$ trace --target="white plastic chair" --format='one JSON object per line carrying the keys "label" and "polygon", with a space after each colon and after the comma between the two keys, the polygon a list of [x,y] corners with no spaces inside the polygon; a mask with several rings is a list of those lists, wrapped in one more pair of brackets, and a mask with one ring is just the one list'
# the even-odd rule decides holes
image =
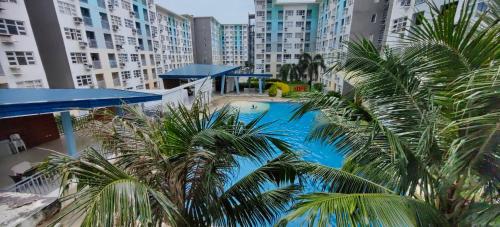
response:
{"label": "white plastic chair", "polygon": [[11,134],[10,137],[11,143],[14,145],[15,151],[13,152],[18,153],[22,151],[26,151],[27,150],[26,146],[24,142],[21,138],[19,134]]}

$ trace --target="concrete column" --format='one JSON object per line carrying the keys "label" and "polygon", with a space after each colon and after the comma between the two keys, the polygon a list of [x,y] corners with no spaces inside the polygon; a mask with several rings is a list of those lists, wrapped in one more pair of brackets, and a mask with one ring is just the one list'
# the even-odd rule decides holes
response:
{"label": "concrete column", "polygon": [[239,85],[239,77],[235,77],[235,82],[236,90],[237,94],[240,94]]}
{"label": "concrete column", "polygon": [[221,93],[220,91],[221,95],[224,95],[225,87],[225,76],[226,75],[222,76],[221,81]]}
{"label": "concrete column", "polygon": [[263,90],[262,92],[262,78],[260,78],[258,79],[259,83],[259,94],[262,94]]}
{"label": "concrete column", "polygon": [[68,150],[68,154],[73,157],[77,157],[78,155],[76,144],[75,140],[73,127],[70,114],[69,111],[64,111],[66,112],[61,112],[61,117],[64,134],[66,145]]}

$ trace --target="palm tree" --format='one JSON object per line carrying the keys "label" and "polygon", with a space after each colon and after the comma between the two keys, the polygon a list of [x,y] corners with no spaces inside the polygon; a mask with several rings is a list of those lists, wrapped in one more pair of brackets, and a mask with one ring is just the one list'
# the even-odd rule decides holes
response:
{"label": "palm tree", "polygon": [[[340,64],[338,69],[346,71],[356,90],[356,99],[316,94],[297,109],[295,118],[313,110],[322,110],[326,118],[311,131],[309,139],[322,141],[336,146],[345,159],[342,169],[337,172],[328,171],[321,175],[330,180],[324,192],[306,194],[299,196],[299,201],[281,223],[285,223],[302,216],[312,225],[324,226],[336,221],[337,226],[453,226],[463,225],[500,226],[500,79],[499,49],[498,40],[500,28],[497,11],[490,11],[476,19],[472,19],[475,12],[467,0],[460,11],[448,10],[442,12],[433,5],[431,19],[423,19],[421,26],[412,27],[406,42],[395,51],[387,47],[381,54],[369,40],[348,43],[348,53],[346,62]],[[498,5],[494,5],[489,9],[498,9]],[[354,180],[349,180],[344,176],[351,176]],[[455,13],[459,14],[456,22]]]}
{"label": "palm tree", "polygon": [[[264,114],[247,124],[240,123],[239,113],[227,106],[214,113],[199,104],[195,104],[191,109],[181,106],[168,108],[168,112],[156,118],[148,118],[141,113],[132,111],[128,116],[115,118],[110,125],[96,123],[95,136],[100,141],[100,149],[90,149],[82,153],[78,159],[62,155],[51,156],[45,168],[56,168],[63,176],[62,187],[71,192],[62,197],[62,201],[75,200],[59,214],[58,220],[66,216],[83,216],[83,226],[117,226],[158,225],[164,223],[170,226],[256,226],[270,224],[288,208],[295,195],[301,190],[300,177],[305,168],[312,169],[291,152],[288,143],[276,138],[277,134],[268,131],[269,123],[259,123]],[[241,160],[249,160],[261,166],[238,180],[233,180]],[[281,151],[277,156],[276,149]]]}
{"label": "palm tree", "polygon": [[[291,65],[289,64],[284,64],[281,68],[279,73],[281,78],[281,80],[285,82],[289,80],[290,71],[291,69]],[[292,80],[291,77],[290,80]]]}
{"label": "palm tree", "polygon": [[299,63],[298,61],[297,67],[298,73],[301,80],[307,80],[307,76],[306,73],[309,67],[309,66],[313,60],[312,56],[308,53],[302,53],[299,58]]}
{"label": "palm tree", "polygon": [[326,70],[326,66],[323,58],[322,55],[318,54],[316,54],[312,59],[312,60],[308,65],[307,69],[307,73],[309,78],[309,86],[311,90],[313,81],[318,81],[319,71],[321,68],[323,71]]}

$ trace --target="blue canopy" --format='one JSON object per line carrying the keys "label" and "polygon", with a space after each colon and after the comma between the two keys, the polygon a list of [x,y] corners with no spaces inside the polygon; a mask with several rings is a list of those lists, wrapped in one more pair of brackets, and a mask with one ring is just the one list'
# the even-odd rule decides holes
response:
{"label": "blue canopy", "polygon": [[112,89],[38,89],[22,88],[20,89],[0,89],[0,118],[14,117],[18,116],[47,113],[66,111],[76,109],[83,109],[121,105],[124,103],[138,103],[163,99],[161,95],[140,92]]}
{"label": "blue canopy", "polygon": [[203,78],[208,76],[215,77],[224,75],[234,71],[240,68],[240,66],[213,65],[201,64],[191,64],[186,66],[185,66],[160,75],[158,76],[163,79],[194,79]]}

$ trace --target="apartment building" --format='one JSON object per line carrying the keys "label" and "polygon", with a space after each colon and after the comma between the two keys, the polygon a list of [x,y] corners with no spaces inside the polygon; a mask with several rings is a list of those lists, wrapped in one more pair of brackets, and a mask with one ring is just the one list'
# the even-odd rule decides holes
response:
{"label": "apartment building", "polygon": [[222,24],[221,27],[221,33],[223,57],[223,64],[227,65],[246,66],[248,59],[248,24]]}
{"label": "apartment building", "polygon": [[160,84],[157,80],[153,47],[152,27],[155,23],[156,17],[155,6],[152,0],[79,0],[26,0],[28,13],[33,27],[50,88],[113,88],[140,89],[159,88]]}
{"label": "apartment building", "polygon": [[[318,30],[316,52],[322,55],[325,60],[325,64],[330,67],[336,63],[344,60],[347,49],[345,43],[349,41],[364,37],[370,39],[379,48],[381,47],[384,35],[387,11],[389,5],[388,1],[343,0],[322,0],[319,5],[319,11]],[[349,83],[344,80],[343,72],[332,72],[324,75],[320,78],[327,90],[332,90],[341,93],[345,93],[349,91],[351,87]]]}
{"label": "apartment building", "polygon": [[298,1],[294,2],[290,1],[268,0],[255,0],[256,11],[255,26],[255,62],[254,71],[257,73],[271,73],[276,77],[280,70],[283,64],[297,64],[301,54],[305,52],[316,52],[316,41],[318,14],[318,1]]}
{"label": "apartment building", "polygon": [[24,0],[0,0],[0,88],[47,88],[48,84],[40,55],[38,50],[33,32],[26,9]]}
{"label": "apartment building", "polygon": [[185,65],[194,63],[193,48],[192,25],[191,23],[192,19],[188,16],[184,16],[178,15],[167,9],[157,5],[156,7],[157,17],[156,25],[153,28],[152,32],[157,71],[159,73],[167,72],[177,68],[183,67]]}
{"label": "apartment building", "polygon": [[223,54],[222,37],[222,33],[221,24],[213,17],[192,17],[193,25],[194,29],[192,30],[194,35],[193,43],[194,49],[194,63],[199,64],[223,64]]}
{"label": "apartment building", "polygon": [[251,66],[251,70],[253,71],[254,70],[255,60],[255,14],[249,14],[248,19],[248,65]]}

